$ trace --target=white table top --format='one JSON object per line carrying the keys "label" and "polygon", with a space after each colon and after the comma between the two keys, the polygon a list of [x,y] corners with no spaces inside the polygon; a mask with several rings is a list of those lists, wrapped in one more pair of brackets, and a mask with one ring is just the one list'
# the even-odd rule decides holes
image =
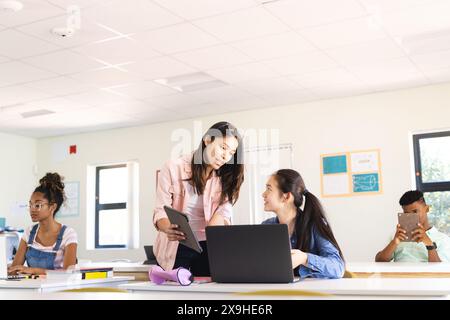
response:
{"label": "white table top", "polygon": [[[12,291],[4,289],[0,289],[0,299],[3,300],[92,300],[180,300],[180,305],[184,303],[183,301],[198,300],[368,300],[387,299],[382,296],[338,295],[334,296],[322,297],[300,296],[302,295],[292,296],[250,295],[246,296],[229,293],[181,292],[166,292],[156,291],[127,293],[105,292],[58,292],[40,293],[36,291],[29,291],[25,290],[19,291]],[[450,296],[435,297],[433,296],[424,297],[404,296],[393,296],[388,299],[399,300],[410,299],[414,300],[417,299],[446,300],[450,300]]]}
{"label": "white table top", "polygon": [[16,281],[14,280],[0,280],[0,289],[30,289],[38,291],[54,291],[70,289],[83,287],[94,286],[101,286],[107,284],[117,284],[126,282],[134,280],[134,277],[130,276],[125,277],[114,277],[97,279],[79,280],[63,281],[59,280],[37,279],[24,279]]}
{"label": "white table top", "polygon": [[349,271],[359,273],[357,272],[364,273],[450,273],[450,263],[416,263],[394,262],[350,262],[346,264],[346,269]]}
{"label": "white table top", "polygon": [[189,286],[180,286],[173,283],[166,283],[162,285],[157,285],[150,282],[143,282],[123,284],[118,286],[119,288],[129,290],[133,292],[152,291],[175,292],[251,292],[261,290],[304,290],[308,291],[334,295],[352,295],[375,296],[446,296],[450,295],[450,279],[444,278],[417,278],[413,279],[397,278],[350,278],[348,279],[327,280],[311,279],[302,280],[298,282],[289,284],[242,284],[194,283]]}
{"label": "white table top", "polygon": [[87,263],[84,263],[79,265],[79,267],[84,268],[93,268],[108,267],[112,267],[114,272],[148,272],[149,270],[153,265],[145,265],[141,262],[91,262]]}

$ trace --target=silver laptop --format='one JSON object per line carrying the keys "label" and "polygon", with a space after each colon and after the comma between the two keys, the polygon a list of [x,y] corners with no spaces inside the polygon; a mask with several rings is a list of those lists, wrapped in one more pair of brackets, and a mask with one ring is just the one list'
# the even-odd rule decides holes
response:
{"label": "silver laptop", "polygon": [[18,280],[26,278],[26,276],[22,275],[8,275],[8,240],[6,235],[0,235],[0,280]]}

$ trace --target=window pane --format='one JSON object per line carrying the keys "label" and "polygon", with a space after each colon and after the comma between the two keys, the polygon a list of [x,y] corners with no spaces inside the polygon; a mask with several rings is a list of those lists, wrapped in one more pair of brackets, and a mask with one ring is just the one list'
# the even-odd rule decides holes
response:
{"label": "window pane", "polygon": [[99,245],[125,245],[127,242],[126,236],[127,238],[126,232],[128,223],[127,220],[127,209],[114,209],[112,210],[103,210],[99,211]]}
{"label": "window pane", "polygon": [[99,175],[99,188],[100,186],[99,195],[99,204],[122,203],[127,202],[128,192],[128,171],[126,167],[120,167],[122,168],[101,169]]}
{"label": "window pane", "polygon": [[430,205],[430,209],[429,218],[430,224],[434,225],[438,230],[447,234],[450,235],[450,190],[445,192],[439,192],[425,193],[425,198],[428,205]]}
{"label": "window pane", "polygon": [[422,181],[425,183],[450,181],[450,136],[433,138],[420,139],[420,153],[422,169]]}

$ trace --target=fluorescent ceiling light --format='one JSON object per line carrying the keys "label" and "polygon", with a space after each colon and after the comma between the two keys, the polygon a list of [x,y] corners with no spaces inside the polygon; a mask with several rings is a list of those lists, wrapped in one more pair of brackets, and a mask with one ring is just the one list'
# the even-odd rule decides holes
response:
{"label": "fluorescent ceiling light", "polygon": [[56,112],[45,109],[40,109],[38,110],[30,111],[21,113],[21,116],[24,118],[28,118],[40,116],[51,114]]}
{"label": "fluorescent ceiling light", "polygon": [[11,0],[3,0],[1,1],[0,2],[0,12],[15,12],[19,11],[23,8],[23,4],[19,1]]}
{"label": "fluorescent ceiling light", "polygon": [[208,89],[224,86],[228,85],[228,84],[209,75],[202,72],[198,72],[169,78],[157,79],[153,81],[157,83],[171,88],[181,92],[187,92],[199,90]]}
{"label": "fluorescent ceiling light", "polygon": [[429,32],[418,34],[411,35],[400,37],[395,38],[396,42],[406,50],[408,54],[412,55],[429,53],[432,52],[448,50],[450,49],[450,29],[444,29],[444,30]]}

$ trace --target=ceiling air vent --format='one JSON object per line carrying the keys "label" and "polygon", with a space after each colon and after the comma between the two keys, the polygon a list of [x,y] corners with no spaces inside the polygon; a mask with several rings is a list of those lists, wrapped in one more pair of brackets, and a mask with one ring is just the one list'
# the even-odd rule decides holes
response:
{"label": "ceiling air vent", "polygon": [[30,111],[21,113],[21,116],[24,118],[28,118],[40,116],[51,114],[56,112],[44,109],[40,109],[38,110]]}

